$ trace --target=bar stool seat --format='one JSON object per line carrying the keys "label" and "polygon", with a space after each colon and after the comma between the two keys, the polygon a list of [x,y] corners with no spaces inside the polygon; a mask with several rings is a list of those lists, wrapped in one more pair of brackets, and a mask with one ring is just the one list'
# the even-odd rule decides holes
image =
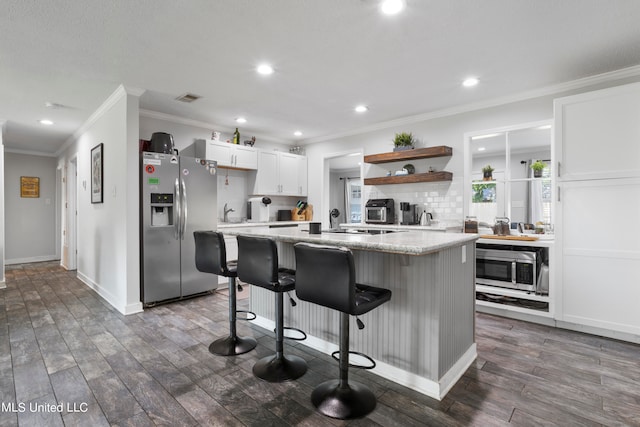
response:
{"label": "bar stool seat", "polygon": [[254,313],[237,310],[236,288],[237,268],[237,260],[227,261],[226,256],[226,248],[223,233],[211,231],[194,231],[196,268],[200,271],[226,277],[229,279],[228,285],[229,289],[229,317],[230,331],[229,336],[214,341],[209,347],[210,352],[217,355],[228,356],[243,354],[255,348],[257,343],[253,337],[241,337],[237,335],[236,328],[237,312]]}
{"label": "bar stool seat", "polygon": [[283,294],[294,290],[296,285],[295,278],[295,271],[278,267],[278,260],[277,247],[274,240],[268,238],[237,235],[238,245],[238,277],[244,282],[266,289],[275,293],[276,318],[275,322],[276,346],[276,354],[260,359],[253,367],[253,373],[257,377],[270,382],[281,382],[297,379],[307,371],[307,364],[303,359],[297,356],[284,354],[284,329]]}
{"label": "bar stool seat", "polygon": [[[317,386],[311,394],[311,401],[320,413],[333,418],[342,419],[350,419],[362,417],[374,410],[376,405],[376,397],[366,385],[348,380],[349,356],[351,352],[368,358],[373,364],[365,369],[375,368],[375,362],[369,357],[360,353],[349,351],[349,315],[359,316],[368,312],[390,300],[391,290],[355,283],[355,266],[352,252],[346,248],[326,246],[307,243],[298,243],[294,245],[296,264],[296,293],[299,299],[336,310],[341,311],[339,351],[333,354],[339,353],[339,361],[340,379],[327,381]],[[358,326],[361,330],[365,325],[358,319]]]}

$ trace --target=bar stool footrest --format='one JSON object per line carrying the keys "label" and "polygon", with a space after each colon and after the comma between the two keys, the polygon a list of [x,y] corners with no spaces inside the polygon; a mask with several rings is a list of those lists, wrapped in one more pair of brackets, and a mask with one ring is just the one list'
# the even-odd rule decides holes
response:
{"label": "bar stool footrest", "polygon": [[[353,364],[349,363],[348,366],[352,368],[363,369],[369,370],[376,368],[376,362],[369,356],[365,354],[359,352],[353,351],[348,351],[349,354],[357,355],[366,359],[372,364],[370,365],[361,365]],[[331,354],[332,358],[339,362],[340,360],[339,358],[340,350],[336,350]]]}
{"label": "bar stool footrest", "polygon": [[[307,339],[307,336],[305,332],[300,329],[292,327],[283,327],[283,331],[288,330],[294,331],[299,333],[303,336],[301,337],[295,337],[283,335],[284,338],[287,339],[297,341],[303,341]],[[276,332],[274,328],[274,333]]]}
{"label": "bar stool footrest", "polygon": [[[249,321],[255,320],[257,317],[257,316],[254,312],[246,310],[236,310],[236,314],[241,313],[247,314],[246,315],[246,317],[239,317],[241,318],[236,317],[236,320]],[[251,315],[252,317],[249,316]]]}
{"label": "bar stool footrest", "polygon": [[341,380],[330,380],[321,384],[314,389],[311,395],[311,400],[313,404],[319,412],[326,416],[338,419],[351,419],[364,417],[375,409],[376,405],[376,399],[372,391],[364,385],[357,382],[350,382],[345,385],[341,385]]}
{"label": "bar stool footrest", "polygon": [[213,354],[224,356],[232,356],[246,353],[256,348],[257,342],[254,338],[250,337],[229,336],[227,337],[218,339],[209,345],[209,352]]}

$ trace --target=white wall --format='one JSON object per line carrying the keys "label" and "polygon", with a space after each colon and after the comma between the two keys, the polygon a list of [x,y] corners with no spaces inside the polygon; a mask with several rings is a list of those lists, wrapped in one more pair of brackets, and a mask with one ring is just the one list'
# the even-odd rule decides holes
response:
{"label": "white wall", "polygon": [[[461,226],[463,218],[464,133],[551,119],[553,115],[553,99],[558,97],[636,81],[637,77],[604,82],[589,86],[502,105],[449,115],[443,117],[425,118],[420,120],[408,119],[404,123],[386,126],[382,123],[375,130],[314,143],[305,146],[308,159],[308,176],[323,176],[323,158],[329,154],[364,148],[364,155],[390,152],[393,148],[392,140],[396,132],[411,132],[419,140],[418,147],[445,145],[453,147],[453,156],[449,158],[440,158],[412,161],[417,173],[426,172],[430,165],[437,170],[445,170],[453,173],[453,181],[442,183],[426,183],[365,186],[363,192],[363,199],[390,197],[396,200],[396,215],[399,215],[399,202],[406,201],[419,204],[431,210],[435,219],[452,226]],[[322,222],[328,225],[328,207],[322,206],[324,186],[323,180],[308,180],[309,203],[314,204],[314,209],[322,213]],[[379,176],[384,176],[387,170],[395,170],[401,168],[404,163],[389,163],[378,165],[364,164],[364,178]]]}
{"label": "white wall", "polygon": [[[43,261],[59,259],[58,249],[56,245],[57,218],[55,209],[56,205],[56,172],[57,160],[52,157],[11,153],[5,153],[5,220],[7,224],[5,235],[5,254],[6,264]],[[38,198],[24,198],[20,196],[20,176],[36,177],[40,178],[40,193]]]}
{"label": "white wall", "polygon": [[0,120],[0,277],[0,289],[6,288],[5,277],[4,270],[5,272],[5,237],[4,233],[5,229],[4,210],[4,155],[5,157],[3,139],[5,122]]}
{"label": "white wall", "polygon": [[[77,267],[78,277],[94,289],[120,312],[127,314],[143,310],[140,301],[139,233],[138,212],[139,208],[138,157],[139,102],[137,94],[130,94],[121,86],[104,103],[72,139],[58,160],[63,171],[71,159],[76,155],[78,168],[77,175]],[[91,180],[90,157],[91,149],[100,143],[104,144],[103,203],[91,204]]]}

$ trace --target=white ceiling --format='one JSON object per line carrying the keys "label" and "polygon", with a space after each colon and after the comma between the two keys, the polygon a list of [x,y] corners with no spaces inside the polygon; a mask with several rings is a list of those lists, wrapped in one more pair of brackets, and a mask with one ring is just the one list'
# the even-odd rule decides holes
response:
{"label": "white ceiling", "polygon": [[[486,101],[640,64],[640,1],[634,0],[445,0],[407,0],[407,10],[393,18],[379,14],[376,0],[189,0],[138,0],[134,1],[76,0],[37,1],[3,0],[0,15],[0,122],[5,120],[4,143],[8,149],[54,153],[120,84],[146,90],[141,97],[141,108],[204,122],[223,131],[235,128],[234,117],[245,116],[249,122],[240,126],[242,135],[256,135],[293,143],[295,129],[304,132],[300,142],[318,141],[327,136],[352,132],[379,123]],[[255,74],[254,67],[262,61],[269,61],[277,71],[268,77]],[[173,99],[187,91],[204,97],[192,104],[180,104]],[[461,88],[461,80],[474,74],[481,82],[473,89]],[[363,102],[371,109],[365,114],[354,113],[353,107]],[[46,128],[36,122],[44,116],[57,122]],[[61,104],[68,108],[49,109],[45,102]]]}

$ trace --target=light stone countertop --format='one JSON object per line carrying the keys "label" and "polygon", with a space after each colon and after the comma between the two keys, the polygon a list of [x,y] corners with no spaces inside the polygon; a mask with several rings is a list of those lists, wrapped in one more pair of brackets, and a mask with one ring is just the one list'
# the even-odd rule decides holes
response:
{"label": "light stone countertop", "polygon": [[217,227],[219,229],[224,229],[244,227],[259,227],[280,226],[284,227],[289,226],[293,226],[303,224],[308,224],[310,221],[281,221],[259,222],[246,222],[248,221],[240,222],[223,222],[219,221]]}
{"label": "light stone countertop", "polygon": [[459,246],[469,243],[473,243],[478,239],[478,234],[448,233],[428,231],[400,231],[392,233],[370,235],[365,233],[340,233],[324,232],[320,234],[309,234],[307,230],[302,230],[298,227],[279,228],[232,227],[224,229],[223,233],[229,235],[247,235],[269,237],[275,240],[290,243],[304,242],[340,246],[355,250],[373,251],[411,255],[424,255],[442,250],[450,247]]}

